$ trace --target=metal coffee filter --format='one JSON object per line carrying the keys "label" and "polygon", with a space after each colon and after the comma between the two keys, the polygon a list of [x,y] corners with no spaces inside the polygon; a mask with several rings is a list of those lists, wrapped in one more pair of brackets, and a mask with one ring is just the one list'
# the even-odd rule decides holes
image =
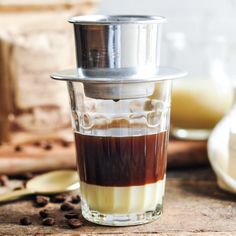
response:
{"label": "metal coffee filter", "polygon": [[90,16],[83,16],[73,17],[68,21],[74,24],[77,65],[77,68],[52,74],[53,79],[69,81],[77,81],[83,83],[86,96],[98,99],[124,99],[144,97],[152,95],[155,89],[155,82],[180,77],[186,74],[182,71],[174,68],[160,67],[160,52],[162,23],[165,22],[165,18],[157,16],[137,16],[121,15],[111,16],[94,15]]}

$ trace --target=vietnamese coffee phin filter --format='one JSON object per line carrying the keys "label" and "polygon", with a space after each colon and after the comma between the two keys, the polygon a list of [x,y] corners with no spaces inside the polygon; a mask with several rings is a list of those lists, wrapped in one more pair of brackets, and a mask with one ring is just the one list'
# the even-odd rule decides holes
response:
{"label": "vietnamese coffee phin filter", "polygon": [[159,217],[162,211],[165,183],[166,161],[169,127],[171,79],[183,76],[184,72],[175,68],[160,67],[160,48],[162,23],[165,22],[165,18],[157,16],[107,16],[94,15],[73,17],[70,21],[74,25],[77,63],[77,68],[54,73],[51,77],[54,79],[67,81],[72,114],[72,125],[75,135],[78,169],[80,181],[82,215],[88,220],[95,223],[106,225],[122,226],[140,224],[155,220]]}

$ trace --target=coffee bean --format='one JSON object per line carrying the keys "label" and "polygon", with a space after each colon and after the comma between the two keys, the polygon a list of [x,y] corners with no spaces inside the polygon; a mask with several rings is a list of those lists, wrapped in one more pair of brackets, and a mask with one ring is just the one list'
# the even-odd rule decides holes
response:
{"label": "coffee bean", "polygon": [[29,217],[24,217],[20,219],[20,224],[23,225],[28,225],[32,224],[32,222]]}
{"label": "coffee bean", "polygon": [[65,147],[69,147],[70,146],[70,142],[63,140],[61,143],[62,146]]}
{"label": "coffee bean", "polygon": [[53,147],[50,143],[46,143],[43,147],[44,149],[48,151],[52,149]]}
{"label": "coffee bean", "polygon": [[62,211],[69,211],[74,209],[74,207],[71,203],[67,202],[66,202],[62,204],[60,208]]}
{"label": "coffee bean", "polygon": [[36,196],[35,202],[36,204],[36,206],[41,207],[42,207],[46,206],[49,202],[49,197],[43,196]]}
{"label": "coffee bean", "polygon": [[48,217],[42,220],[42,224],[46,226],[51,226],[55,224],[55,222],[54,218]]}
{"label": "coffee bean", "polygon": [[24,180],[28,180],[32,178],[33,177],[34,177],[33,173],[29,172],[24,172],[26,173],[23,173],[19,175],[16,176],[18,180],[19,179]]}
{"label": "coffee bean", "polygon": [[16,145],[14,149],[16,152],[20,152],[24,149],[20,146],[18,145],[17,146]]}
{"label": "coffee bean", "polygon": [[23,188],[26,188],[27,182],[28,181],[25,181],[21,184],[23,184]]}
{"label": "coffee bean", "polygon": [[71,202],[75,204],[76,204],[80,203],[81,199],[79,195],[75,195],[71,197]]}
{"label": "coffee bean", "polygon": [[79,217],[78,213],[72,212],[66,214],[63,216],[67,219],[78,219]]}
{"label": "coffee bean", "polygon": [[23,189],[23,187],[17,187],[13,189],[15,191]]}
{"label": "coffee bean", "polygon": [[5,175],[0,175],[0,186],[6,186],[4,187],[9,186],[9,180],[7,176]]}
{"label": "coffee bean", "polygon": [[60,195],[56,195],[51,198],[51,202],[56,203],[61,203],[65,201],[66,199],[66,195],[64,194],[58,194]]}
{"label": "coffee bean", "polygon": [[44,210],[39,211],[39,215],[43,218],[47,218],[49,215],[49,211],[46,209],[42,209]]}
{"label": "coffee bean", "polygon": [[67,221],[69,226],[72,228],[77,228],[82,226],[82,222],[78,219],[70,219]]}
{"label": "coffee bean", "polygon": [[40,141],[36,141],[32,143],[34,144],[33,145],[37,147],[41,146],[41,142]]}
{"label": "coffee bean", "polygon": [[45,234],[43,233],[35,233],[34,236],[45,236]]}

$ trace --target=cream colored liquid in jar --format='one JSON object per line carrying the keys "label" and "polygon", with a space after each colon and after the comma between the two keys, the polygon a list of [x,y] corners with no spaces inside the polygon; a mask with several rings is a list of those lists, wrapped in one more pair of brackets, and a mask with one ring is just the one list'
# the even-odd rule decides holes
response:
{"label": "cream colored liquid in jar", "polygon": [[173,127],[184,129],[200,129],[211,130],[225,114],[230,108],[233,102],[233,91],[231,85],[226,81],[218,81],[211,79],[197,79],[187,79],[175,81],[173,85],[172,100],[171,123]]}

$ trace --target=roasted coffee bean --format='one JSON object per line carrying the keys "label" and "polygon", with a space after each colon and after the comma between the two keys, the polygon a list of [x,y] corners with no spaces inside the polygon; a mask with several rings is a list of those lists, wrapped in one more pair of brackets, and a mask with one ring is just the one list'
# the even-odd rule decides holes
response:
{"label": "roasted coffee bean", "polygon": [[37,147],[41,146],[41,142],[40,141],[36,141],[32,143],[34,144],[33,145]]}
{"label": "roasted coffee bean", "polygon": [[76,204],[80,203],[81,199],[79,195],[75,195],[71,197],[71,202],[75,204]]}
{"label": "roasted coffee bean", "polygon": [[66,199],[66,195],[64,194],[58,194],[60,195],[56,195],[51,198],[51,202],[56,203],[61,203],[65,201]]}
{"label": "roasted coffee bean", "polygon": [[23,184],[23,188],[26,188],[27,182],[28,181],[24,181]]}
{"label": "roasted coffee bean", "polygon": [[70,146],[70,142],[63,140],[61,143],[62,146],[65,147],[69,147]]}
{"label": "roasted coffee bean", "polygon": [[44,210],[39,211],[39,215],[43,218],[47,218],[49,215],[49,211],[46,209],[42,209]]}
{"label": "roasted coffee bean", "polygon": [[9,186],[9,180],[7,176],[5,175],[0,175],[0,186]]}
{"label": "roasted coffee bean", "polygon": [[35,233],[34,236],[45,236],[45,234],[43,233]]}
{"label": "roasted coffee bean", "polygon": [[13,189],[15,191],[23,189],[23,187],[17,187]]}
{"label": "roasted coffee bean", "polygon": [[51,226],[55,224],[55,222],[54,218],[48,217],[42,220],[42,224],[46,226]]}
{"label": "roasted coffee bean", "polygon": [[63,216],[67,219],[78,219],[79,217],[78,213],[72,212],[70,212],[68,213]]}
{"label": "roasted coffee bean", "polygon": [[33,173],[29,172],[24,173],[22,176],[25,180],[28,180],[34,177]]}
{"label": "roasted coffee bean", "polygon": [[33,173],[29,172],[24,172],[26,173],[23,173],[19,175],[15,176],[19,179],[24,180],[28,180],[32,178],[33,177],[34,177]]}
{"label": "roasted coffee bean", "polygon": [[17,152],[21,152],[23,150],[22,146],[16,145],[18,146],[15,146],[14,150]]}
{"label": "roasted coffee bean", "polygon": [[32,223],[31,219],[30,218],[26,216],[26,217],[21,218],[20,220],[20,224],[23,225],[31,225]]}
{"label": "roasted coffee bean", "polygon": [[50,143],[46,143],[43,147],[44,149],[48,151],[52,149],[53,147]]}
{"label": "roasted coffee bean", "polygon": [[67,202],[66,202],[62,204],[60,208],[62,211],[69,211],[74,209],[74,207],[71,203]]}
{"label": "roasted coffee bean", "polygon": [[49,202],[49,197],[43,196],[36,196],[35,202],[36,204],[36,206],[41,207],[42,207],[46,206]]}
{"label": "roasted coffee bean", "polygon": [[67,221],[69,226],[72,228],[77,228],[82,226],[82,222],[78,219],[70,219]]}

